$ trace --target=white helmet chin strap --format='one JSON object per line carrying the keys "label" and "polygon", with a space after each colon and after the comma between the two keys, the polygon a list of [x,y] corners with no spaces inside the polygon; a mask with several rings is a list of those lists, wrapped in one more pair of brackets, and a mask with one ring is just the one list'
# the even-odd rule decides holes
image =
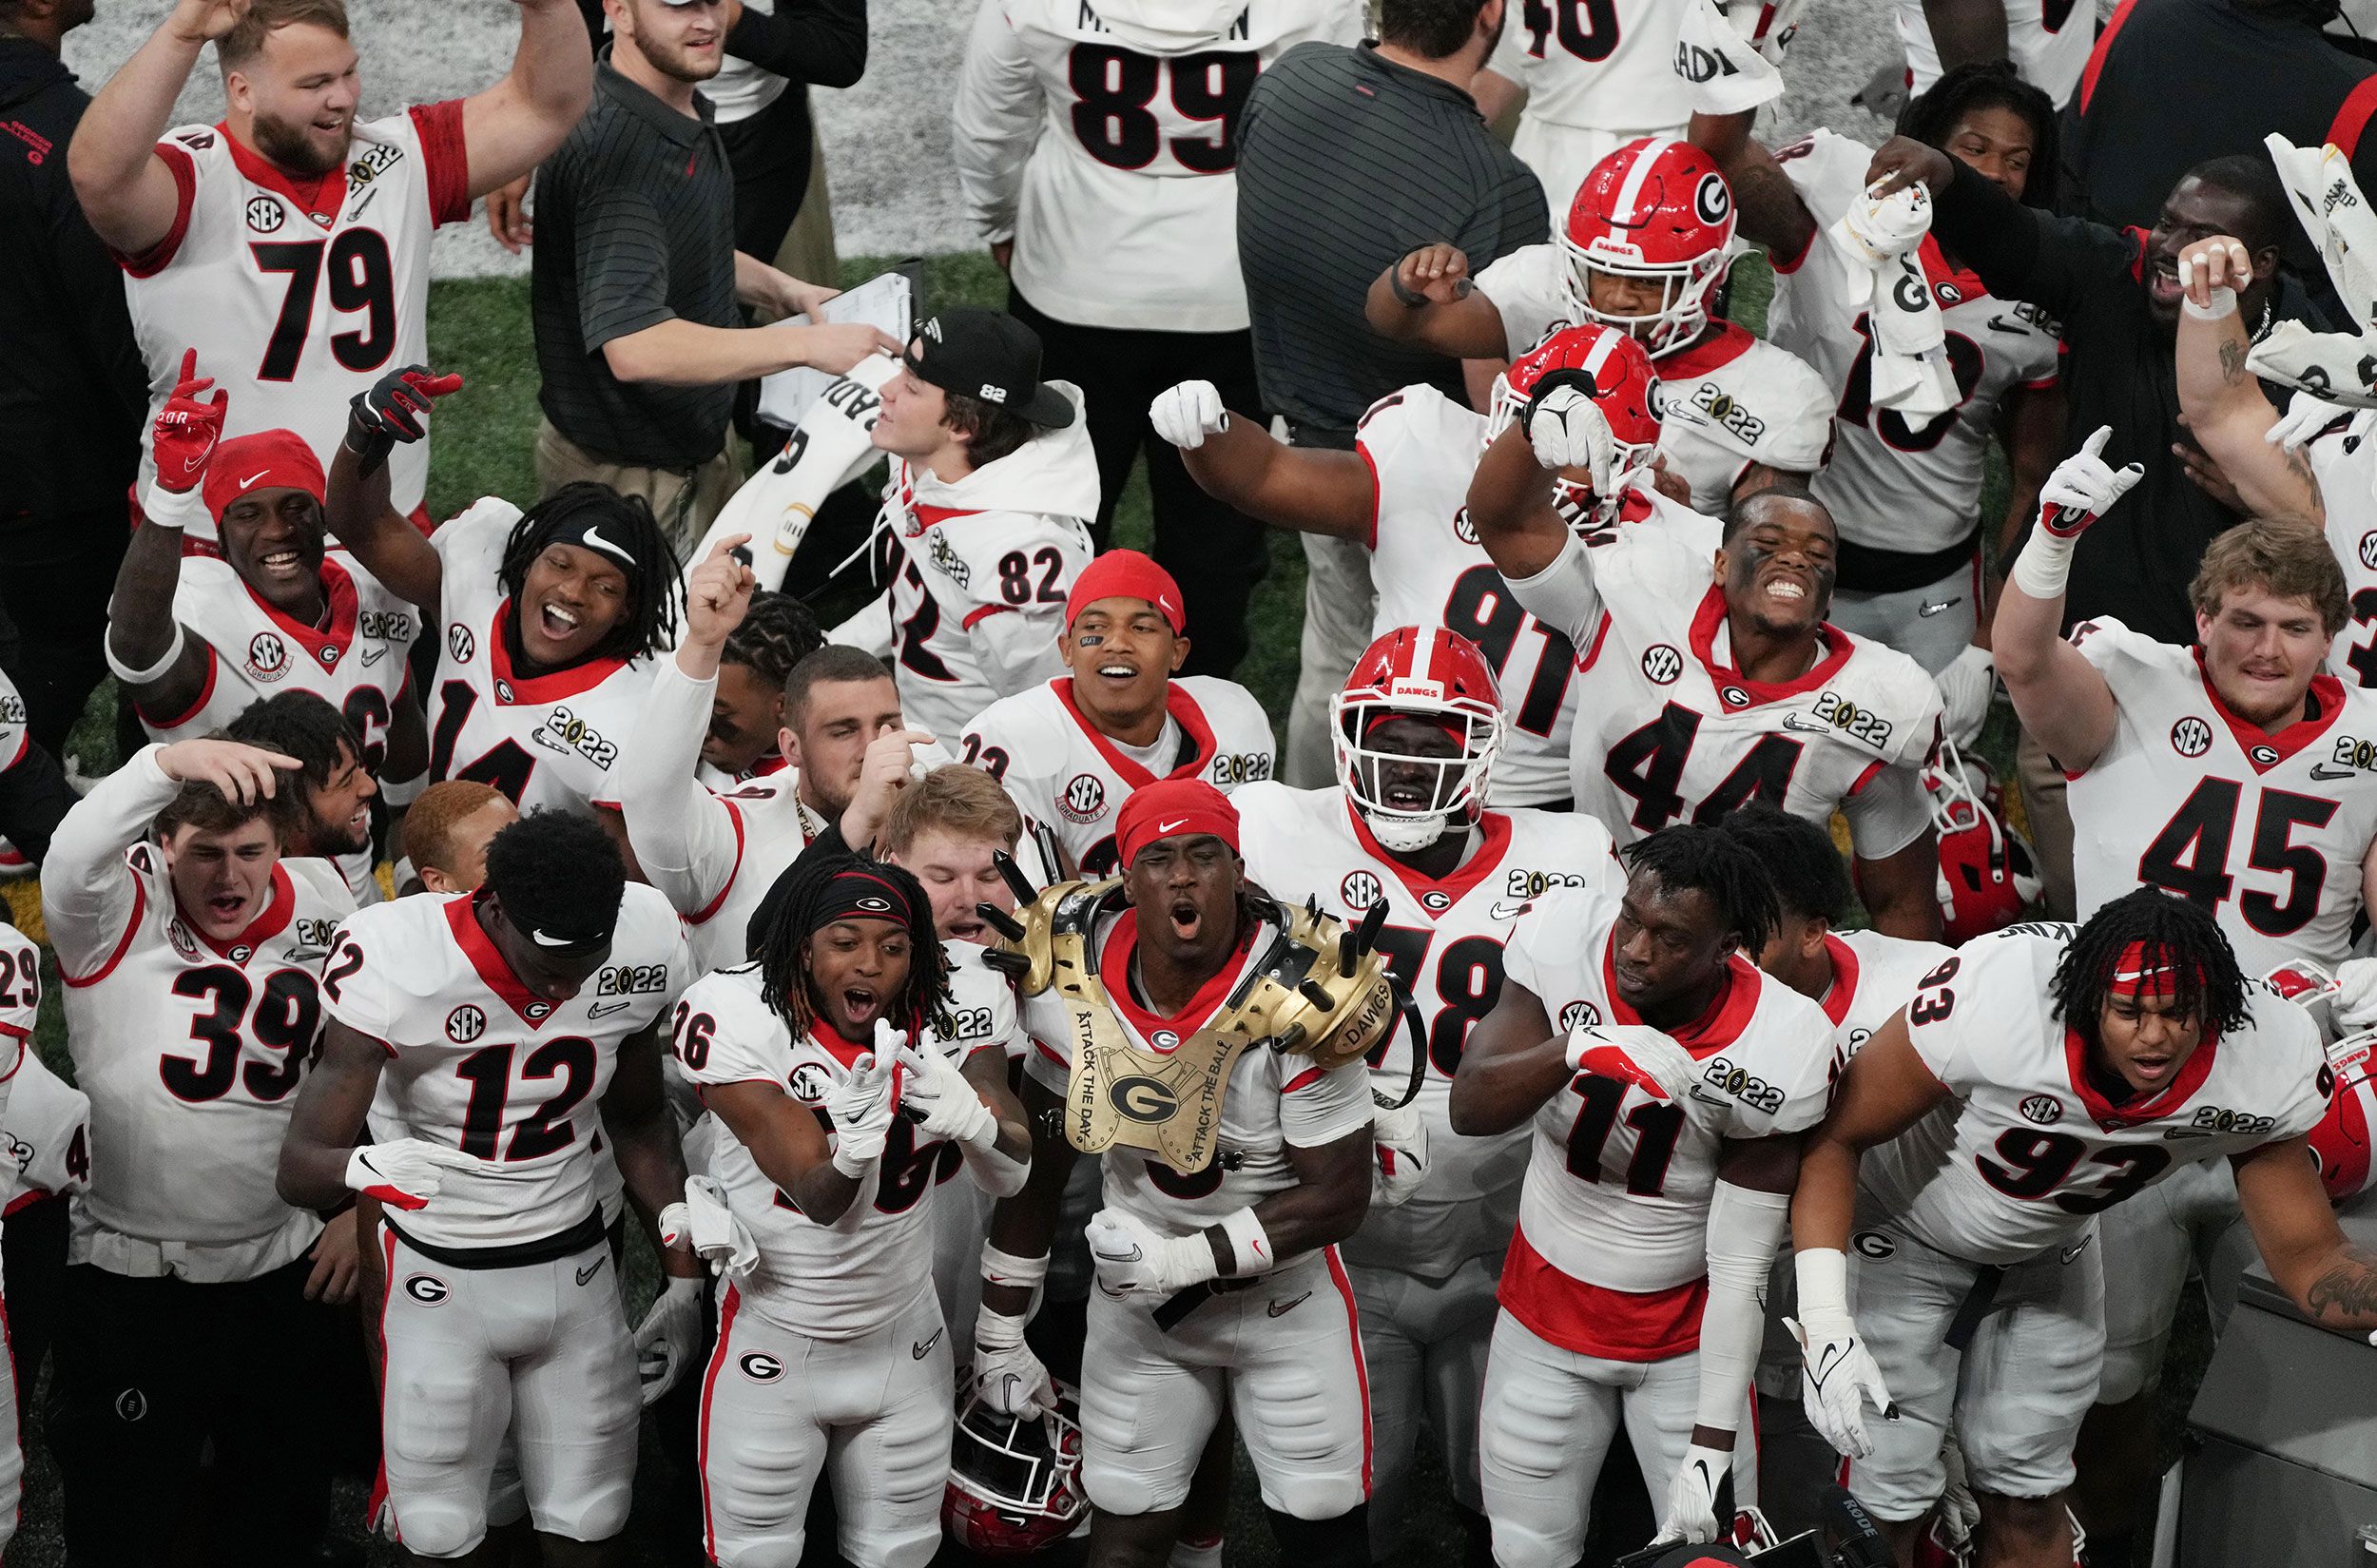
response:
{"label": "white helmet chin strap", "polygon": [[1367,805],[1359,807],[1372,836],[1382,847],[1400,853],[1414,853],[1438,842],[1447,827],[1446,814],[1414,815],[1387,813]]}

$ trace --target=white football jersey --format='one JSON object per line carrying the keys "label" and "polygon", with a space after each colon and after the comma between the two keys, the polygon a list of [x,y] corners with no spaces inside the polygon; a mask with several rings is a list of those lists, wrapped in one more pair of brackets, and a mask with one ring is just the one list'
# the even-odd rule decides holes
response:
{"label": "white football jersey", "polygon": [[[1168,1235],[1189,1235],[1261,1199],[1298,1185],[1286,1149],[1322,1147],[1369,1128],[1372,1117],[1368,1067],[1357,1060],[1322,1073],[1306,1055],[1287,1055],[1258,1043],[1240,1054],[1224,1089],[1218,1151],[1206,1171],[1185,1175],[1144,1150],[1115,1147],[1103,1159],[1103,1201]],[[1137,939],[1135,914],[1128,909],[1101,920],[1088,940],[1122,1034],[1137,1048],[1165,1054],[1196,1033],[1237,987],[1278,934],[1275,926],[1261,923],[1237,957],[1181,1014],[1169,1018],[1149,1013],[1134,1001],[1129,969]],[[1066,1093],[1073,1055],[1073,1022],[1065,1004],[1051,991],[1024,999],[1021,1019],[1034,1048],[1025,1059],[1027,1073],[1061,1100]]]}
{"label": "white football jersey", "polygon": [[[1429,1140],[1427,1173],[1419,1192],[1398,1208],[1374,1210],[1347,1248],[1348,1261],[1441,1279],[1471,1256],[1500,1246],[1508,1233],[1526,1160],[1524,1130],[1484,1138],[1455,1134],[1450,1122],[1449,1091],[1470,1031],[1499,999],[1505,945],[1547,888],[1581,885],[1618,895],[1625,881],[1605,828],[1582,814],[1492,810],[1480,817],[1470,856],[1444,881],[1432,881],[1382,850],[1341,789],[1301,790],[1267,783],[1241,791],[1242,848],[1249,878],[1285,902],[1312,901],[1352,926],[1381,900],[1390,908],[1380,939],[1396,979],[1418,1006],[1428,1059],[1418,1099]],[[1390,1042],[1373,1074],[1379,1092],[1399,1099],[1408,1085],[1410,1038],[1403,1033]],[[1477,1206],[1488,1199],[1483,1225]]]}
{"label": "white football jersey", "polygon": [[1224,792],[1273,775],[1275,743],[1267,717],[1249,691],[1220,677],[1173,676],[1169,684],[1167,722],[1156,742],[1138,757],[1097,729],[1073,697],[1074,677],[1064,675],[987,707],[963,731],[961,762],[982,768],[1002,783],[1032,828],[1046,828],[1062,844],[1084,877],[1096,880],[1118,872],[1113,823],[1124,801],[1136,789],[1160,779],[1201,778]]}
{"label": "white football jersey", "polygon": [[2332,641],[2328,660],[2329,671],[2349,687],[2377,687],[2377,411],[2362,411],[2310,441],[2302,449],[2320,489],[2327,536],[2346,578],[2351,618]]}
{"label": "white football jersey", "polygon": [[[1752,463],[1793,474],[1813,474],[1826,462],[1836,396],[1809,365],[1797,356],[1730,322],[1712,319],[1713,333],[1652,361],[1660,379],[1661,436],[1658,448],[1672,472],[1690,483],[1693,509],[1714,516],[1724,512],[1741,476]],[[1558,244],[1548,243],[1518,248],[1478,273],[1475,286],[1496,305],[1503,319],[1507,358],[1516,360],[1558,331],[1583,323],[1568,293],[1569,261]]]}
{"label": "white football jersey", "polygon": [[[39,946],[13,926],[0,920],[0,1131],[13,1127],[22,1114],[18,1096],[32,1077],[47,1076],[32,1047],[41,997]],[[29,1171],[33,1152],[10,1132],[5,1136],[17,1176]],[[0,1200],[15,1196],[6,1180],[8,1166],[0,1163]]]}
{"label": "white football jersey", "polygon": [[1098,480],[1084,418],[1072,426],[1037,436],[1018,451],[945,486],[895,458],[884,493],[877,540],[877,580],[888,583],[894,670],[905,721],[951,745],[990,704],[1064,672],[1057,643],[1072,584],[1095,552],[1087,526],[1097,511]]}
{"label": "white football jersey", "polygon": [[2026,922],[1969,942],[1929,975],[1906,1010],[1909,1039],[1924,1065],[1955,1096],[1906,1132],[1864,1154],[1860,1181],[1910,1233],[1942,1252],[1980,1265],[2009,1266],[2080,1238],[2097,1214],[2143,1191],[2183,1165],[2225,1158],[2309,1132],[2327,1108],[2327,1056],[2309,1015],[2258,981],[2251,982],[2247,1028],[2202,1043],[2162,1091],[2116,1107],[2097,1093],[2084,1071],[2085,1046],[2055,1013],[2048,984],[2076,926]]}
{"label": "white football jersey", "polygon": [[434,690],[425,706],[431,728],[430,779],[474,779],[500,790],[524,813],[547,806],[587,813],[592,801],[606,797],[608,779],[638,714],[652,662],[596,659],[532,678],[514,675],[507,628],[515,609],[496,575],[506,540],[521,513],[510,504],[490,496],[446,523],[431,538],[442,561],[441,616],[445,642]]}
{"label": "white football jersey", "polygon": [[1834,1082],[1865,1043],[1891,1017],[1902,1012],[1922,979],[1949,957],[1953,950],[1940,943],[1894,938],[1868,929],[1829,933],[1825,940],[1833,965],[1834,980],[1826,995],[1817,999],[1834,1027],[1830,1081]]}
{"label": "white football jersey", "polygon": [[300,1219],[274,1190],[280,1148],[300,1082],[319,1042],[323,1009],[319,978],[336,928],[355,906],[334,864],[319,859],[283,859],[273,872],[269,901],[247,929],[228,941],[210,940],[181,916],[161,848],[147,839],[147,824],[179,790],[156,765],[153,746],[106,778],[68,813],[42,870],[45,916],[64,983],[68,1040],[78,1087],[89,1099],[92,1140],[101,1152],[83,1210],[99,1229],[144,1241],[225,1247],[269,1239]]}
{"label": "white football jersey", "polygon": [[[391,368],[430,361],[425,310],[433,231],[471,216],[462,102],[454,100],[355,124],[345,165],[319,181],[297,180],[241,144],[222,125],[176,126],[156,145],[177,185],[176,218],[164,240],[142,257],[123,257],[130,318],[149,374],[152,419],[172,393],[186,349],[197,350],[199,372],[229,391],[225,438],[284,427],[303,437],[328,472],[344,434],[350,400]],[[388,458],[391,504],[402,514],[419,513],[430,454],[429,442],[399,444]],[[193,538],[214,538],[212,519],[200,519],[189,528]],[[144,442],[142,486],[153,476],[153,462]]]}
{"label": "white football jersey", "polygon": [[[1011,1067],[1021,1062],[1029,1049],[1013,983],[981,961],[987,949],[976,943],[944,939],[950,971],[952,1033],[931,1036],[939,1050],[961,1065],[979,1050],[995,1049]],[[934,1273],[945,1321],[957,1345],[969,1345],[983,1286],[979,1252],[996,1199],[975,1180],[953,1181],[942,1175],[942,1189],[934,1200]]]}
{"label": "white football jersey", "polygon": [[[2005,0],[2004,9],[2007,53],[2020,79],[2043,90],[2059,109],[2065,106],[2083,74],[2096,41],[2097,5],[2070,0]],[[1935,85],[1943,71],[1921,0],[1896,0],[1896,20],[1906,61],[1911,91],[1920,95]]]}
{"label": "white football jersey", "polygon": [[1918,773],[1936,741],[1942,708],[1936,683],[1907,656],[1826,625],[1814,667],[1790,683],[1750,682],[1730,666],[1726,602],[1707,559],[1662,531],[1633,528],[1606,542],[1572,540],[1546,571],[1513,586],[1521,602],[1552,623],[1565,625],[1582,652],[1572,774],[1576,809],[1597,815],[1622,845],[1678,821],[1710,823],[1754,799],[1823,824],[1837,808],[1846,816],[1859,857],[1878,861],[1914,842],[1930,824]]}
{"label": "white football jersey", "polygon": [[[878,1330],[899,1316],[933,1282],[935,1190],[962,1166],[962,1147],[928,1136],[909,1115],[895,1115],[873,1191],[856,1201],[860,1213],[827,1224],[812,1221],[766,1176],[746,1147],[720,1123],[709,1171],[726,1190],[729,1206],[759,1242],[758,1271],[738,1285],[750,1307],[784,1328],[821,1339],[852,1339]],[[823,1095],[873,1044],[851,1045],[821,1024],[797,1042],[783,1018],[763,1004],[758,966],[746,965],[708,975],[686,990],[671,1031],[678,1063],[696,1085],[773,1083],[814,1114],[831,1141],[834,1134]],[[967,1032],[986,1020],[961,1019],[957,1041],[930,1041],[960,1064],[976,1049],[1006,1050],[1004,1041]]]}
{"label": "white football jersey", "polygon": [[677,917],[658,891],[633,882],[626,887],[609,958],[573,997],[557,1003],[535,997],[518,980],[476,918],[474,895],[415,895],[361,911],[343,923],[321,980],[329,1015],[390,1050],[381,1074],[401,1135],[455,1148],[491,1163],[485,1170],[445,1173],[442,1191],[427,1207],[401,1216],[400,1230],[429,1245],[462,1249],[499,1248],[547,1240],[583,1223],[597,1210],[594,1140],[601,1129],[600,1105],[616,1067],[621,1044],[663,1017],[690,978],[686,947]]}
{"label": "white football jersey", "polygon": [[0,1211],[10,1212],[45,1198],[87,1191],[90,1170],[89,1100],[82,1092],[65,1083],[43,1063],[37,1053],[27,1049],[7,1091],[4,1115],[0,1115]]}
{"label": "white football jersey", "polygon": [[2075,831],[2075,874],[2080,917],[2144,883],[2193,899],[2215,914],[2247,972],[2258,974],[2304,958],[2331,968],[2348,955],[2362,909],[2362,867],[2377,837],[2377,696],[2320,675],[2308,695],[2319,713],[2271,736],[2232,715],[2204,676],[2197,650],[2158,642],[2108,618],[2076,626],[2071,640],[2104,677],[2115,700],[2117,725],[2102,754],[2067,786]]}
{"label": "white football jersey", "polygon": [[956,165],[969,217],[985,241],[1014,238],[1014,284],[1026,300],[1061,320],[1094,327],[1208,333],[1245,331],[1249,321],[1236,248],[1235,131],[1260,72],[1289,47],[1315,39],[1350,47],[1364,35],[1362,0],[984,0],[974,26],[954,108]]}
{"label": "white football jersey", "polygon": [[[1591,1301],[1595,1291],[1643,1296],[1689,1286],[1705,1277],[1707,1219],[1724,1143],[1797,1132],[1819,1121],[1828,1104],[1831,1022],[1818,1005],[1764,974],[1738,953],[1729,961],[1727,986],[1707,1016],[1671,1036],[1702,1064],[1694,1113],[1630,1081],[1580,1072],[1536,1113],[1518,1223],[1526,1249]],[[1620,901],[1598,891],[1562,888],[1546,894],[1535,915],[1517,929],[1504,956],[1508,978],[1535,994],[1558,1031],[1643,1021],[1616,992],[1611,959]],[[1574,1317],[1579,1302],[1554,1303],[1563,1280],[1516,1266],[1503,1283],[1504,1299],[1530,1321]]]}
{"label": "white football jersey", "polygon": [[[1691,87],[1673,68],[1683,21],[1691,0],[1522,0],[1509,8],[1499,41],[1486,65],[1498,74],[1528,89],[1525,116],[1569,126],[1646,134],[1686,126],[1691,114]],[[1556,230],[1566,218],[1564,206],[1552,214]]]}
{"label": "white football jersey", "polygon": [[1923,239],[1918,254],[1946,333],[1945,350],[1962,399],[1957,408],[1917,425],[1893,410],[1872,408],[1870,389],[1872,344],[1867,316],[1848,303],[1848,261],[1828,228],[1861,197],[1872,151],[1857,142],[1822,130],[1774,153],[1820,228],[1801,257],[1775,257],[1776,285],[1767,327],[1771,339],[1809,364],[1833,392],[1835,442],[1828,463],[1810,484],[1847,541],[1873,549],[1925,553],[1944,550],[1971,536],[1977,527],[1984,459],[2001,401],[2014,389],[2052,387],[2058,375],[2059,328],[2036,306],[1991,298],[1976,274],[1949,267],[1935,239]]}

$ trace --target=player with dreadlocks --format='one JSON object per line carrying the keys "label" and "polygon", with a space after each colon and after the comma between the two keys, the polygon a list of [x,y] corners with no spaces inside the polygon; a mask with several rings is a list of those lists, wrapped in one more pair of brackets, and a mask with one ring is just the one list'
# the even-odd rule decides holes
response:
{"label": "player with dreadlocks", "polygon": [[1755,1481],[1754,1450],[1734,1460],[1763,1332],[1762,1289],[1784,1235],[1801,1133],[1824,1113],[1830,1024],[1819,1006],[1754,964],[1781,918],[1775,890],[1756,854],[1715,827],[1677,826],[1643,838],[1621,852],[1630,875],[1621,898],[1590,887],[1552,889],[1513,933],[1497,1007],[1473,1030],[1451,1090],[1452,1128],[1471,1137],[1531,1125],[1531,1156],[1502,1280],[1480,1414],[1480,1473],[1497,1561],[1506,1568],[1566,1568],[1580,1557],[1600,1464],[1621,1429],[1629,1436],[1653,1498],[1662,1498],[1660,1539],[1706,1542],[1728,1531]]}
{"label": "player with dreadlocks", "polygon": [[[2061,1493],[2073,1482],[2072,1442],[2096,1392],[2104,1340],[2104,1278],[2095,1242],[2095,1217],[2194,1162],[2230,1159],[2244,1214],[2271,1276],[2312,1321],[2339,1330],[2377,1327],[2377,1255],[2346,1244],[2303,1138],[2324,1113],[2331,1074],[2311,1018],[2245,974],[2212,913],[2155,888],[2106,901],[2082,926],[2020,924],[1967,943],[1925,977],[1903,1014],[1884,1024],[1849,1065],[1828,1115],[1807,1143],[1792,1213],[1807,1416],[1853,1463],[1847,1484],[1904,1552],[1944,1481],[1940,1448],[1952,1422],[1979,1505],[1981,1560],[2015,1568],[2068,1568],[2074,1552]],[[1853,1230],[1860,1261],[1852,1293],[1846,1252]],[[1887,1418],[1868,1428],[1866,1403]]]}
{"label": "player with dreadlocks", "polygon": [[718,1235],[726,1277],[699,1428],[709,1561],[797,1563],[813,1486],[830,1462],[842,1558],[877,1568],[921,1568],[937,1547],[951,1439],[953,1358],[934,1281],[933,1192],[959,1160],[985,1189],[1011,1193],[1022,1185],[1032,1148],[1020,1108],[1006,1088],[1007,1052],[987,1040],[961,1063],[933,1047],[926,1031],[948,1039],[946,962],[926,891],[908,870],[821,847],[799,861],[772,890],[751,963],[711,975],[686,992],[673,1026],[676,1056],[725,1130],[710,1153],[710,1176],[688,1184],[688,1218],[696,1236]]}
{"label": "player with dreadlocks", "polygon": [[391,590],[445,627],[444,646],[429,702],[432,782],[467,777],[497,787],[525,812],[548,805],[586,813],[605,790],[633,726],[654,655],[673,642],[678,623],[679,564],[647,503],[589,481],[566,485],[523,513],[499,497],[484,497],[426,538],[389,504],[385,455],[395,443],[424,439],[431,402],[461,388],[457,376],[435,377],[415,365],[392,372],[354,402],[347,436],[334,462],[324,510],[331,532]]}
{"label": "player with dreadlocks", "polygon": [[718,788],[783,771],[789,765],[779,737],[786,723],[784,693],[792,668],[825,645],[824,636],[807,607],[788,592],[754,592],[741,623],[729,632],[721,650],[717,687],[701,752],[704,781]]}

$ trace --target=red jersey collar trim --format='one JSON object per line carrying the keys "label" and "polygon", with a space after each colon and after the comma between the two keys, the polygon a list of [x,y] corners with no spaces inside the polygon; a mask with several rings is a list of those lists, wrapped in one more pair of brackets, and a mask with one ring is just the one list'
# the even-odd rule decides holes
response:
{"label": "red jersey collar trim", "polygon": [[300,212],[324,229],[331,227],[346,194],[347,177],[345,165],[314,180],[301,182],[241,140],[223,120],[215,127],[222,136],[238,171],[251,183],[281,194],[297,204]]}
{"label": "red jersey collar trim", "polygon": [[[1349,798],[1343,804],[1357,842],[1373,860],[1390,869],[1431,920],[1440,918],[1498,868],[1511,842],[1512,824],[1508,816],[1491,811],[1482,813],[1477,825],[1483,838],[1474,852],[1444,880],[1433,880],[1399,860],[1380,845]],[[1443,898],[1442,907],[1431,906],[1426,900],[1431,892]]]}
{"label": "red jersey collar trim", "polygon": [[821,1017],[813,1020],[810,1032],[810,1040],[825,1052],[841,1066],[846,1070],[853,1068],[859,1055],[873,1053],[872,1041],[864,1044],[855,1043],[841,1036],[831,1023]]}
{"label": "red jersey collar trim", "polygon": [[[1111,768],[1131,791],[1156,782],[1159,777],[1121,751],[1085,714],[1074,696],[1073,676],[1055,677],[1050,684],[1063,707]],[[1191,742],[1193,754],[1163,777],[1175,779],[1199,775],[1214,754],[1217,745],[1210,726],[1193,696],[1175,680],[1169,683],[1166,702],[1167,711]]]}
{"label": "red jersey collar trim", "polygon": [[1854,651],[1851,636],[1827,622],[1820,623],[1815,632],[1829,651],[1807,672],[1793,680],[1776,683],[1750,680],[1734,668],[1720,664],[1713,655],[1715,635],[1728,611],[1721,584],[1711,583],[1695,613],[1689,637],[1694,654],[1719,687],[1733,686],[1749,693],[1754,707],[1820,689],[1841,670]]}
{"label": "red jersey collar trim", "polygon": [[1950,304],[1965,303],[1987,296],[1987,287],[1976,272],[1951,267],[1933,234],[1926,234],[1919,244],[1918,255],[1926,281],[1936,295],[1944,287],[1951,292]]}
{"label": "red jersey collar trim", "polygon": [[476,910],[480,895],[456,895],[448,900],[444,912],[455,943],[483,983],[534,1031],[560,1010],[557,1005],[532,994],[517,978],[477,919]]}
{"label": "red jersey collar trim", "polygon": [[[1738,951],[1727,958],[1727,983],[1706,1012],[1682,1030],[1664,1031],[1697,1058],[1711,1055],[1735,1042],[1753,1016],[1758,996],[1759,971]],[[1618,993],[1614,968],[1614,926],[1603,944],[1601,965],[1604,993],[1610,1000],[1614,1022],[1640,1026],[1644,1021]]]}
{"label": "red jersey collar trim", "polygon": [[327,629],[295,620],[264,599],[243,577],[240,581],[252,600],[281,632],[306,650],[315,668],[334,669],[352,645],[358,615],[358,594],[350,575],[335,562],[325,557],[319,571],[329,611]]}
{"label": "red jersey collar trim", "polygon": [[219,940],[207,935],[181,905],[177,893],[176,907],[192,935],[221,957],[242,965],[251,959],[263,943],[286,928],[294,915],[295,897],[294,884],[284,865],[276,862],[271,875],[272,893],[265,906],[246,927],[229,939]]}
{"label": "red jersey collar trim", "polygon": [[[2191,649],[2199,681],[2213,710],[2226,725],[2256,773],[2264,772],[2318,740],[2342,716],[2345,689],[2335,677],[2323,673],[2314,677],[2308,689],[2320,710],[2318,717],[2300,719],[2275,734],[2266,733],[2261,727],[2238,717],[2228,707],[2204,667],[2201,647]],[[2275,751],[2266,762],[2256,753]]]}
{"label": "red jersey collar trim", "polygon": [[1843,1024],[1855,997],[1860,977],[1860,962],[1855,950],[1835,935],[1827,934],[1824,943],[1832,964],[1833,978],[1831,986],[1821,1003],[1829,1020],[1837,1027]]}
{"label": "red jersey collar trim", "polygon": [[1136,1033],[1163,1055],[1172,1049],[1153,1045],[1156,1031],[1169,1031],[1183,1041],[1200,1030],[1227,998],[1240,977],[1256,933],[1252,927],[1243,934],[1231,958],[1190,999],[1179,1013],[1169,1017],[1147,1010],[1136,1001],[1130,983],[1130,965],[1138,942],[1135,909],[1124,909],[1106,939],[1099,958],[1099,974],[1112,1005]]}
{"label": "red jersey collar trim", "polygon": [[2091,1084],[2086,1070],[2087,1045],[2077,1032],[2067,1026],[2065,1032],[2065,1055],[2068,1079],[2083,1107],[2099,1127],[2108,1130],[2134,1126],[2161,1117],[2181,1107],[2199,1091],[2213,1068],[2219,1038],[2216,1033],[2207,1036],[2184,1063],[2171,1083],[2158,1093],[2116,1106],[2105,1098]]}
{"label": "red jersey collar trim", "polygon": [[918,524],[918,532],[941,523],[977,514],[978,509],[949,508],[911,501],[910,510]]}
{"label": "red jersey collar trim", "polygon": [[498,606],[492,621],[490,661],[495,681],[494,699],[502,705],[547,703],[586,693],[627,666],[627,661],[615,658],[593,658],[536,677],[516,676],[510,659],[508,638],[512,601],[508,595]]}
{"label": "red jersey collar trim", "polygon": [[1730,321],[1719,321],[1717,332],[1659,359],[1654,364],[1664,381],[1675,381],[1705,377],[1742,357],[1758,340],[1745,329]]}

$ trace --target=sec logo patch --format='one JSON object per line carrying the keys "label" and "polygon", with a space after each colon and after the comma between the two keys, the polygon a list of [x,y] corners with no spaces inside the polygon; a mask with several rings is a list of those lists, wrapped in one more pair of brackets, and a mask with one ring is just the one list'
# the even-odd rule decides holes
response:
{"label": "sec logo patch", "polygon": [[467,627],[455,623],[448,628],[447,636],[449,654],[458,663],[470,663],[475,652],[474,637]]}
{"label": "sec logo patch", "polygon": [[454,1043],[466,1044],[477,1039],[486,1030],[486,1017],[483,1010],[476,1005],[465,1003],[453,1009],[445,1021],[445,1033]]}
{"label": "sec logo patch", "polygon": [[288,655],[286,646],[278,635],[261,631],[253,637],[248,645],[245,663],[247,673],[257,682],[270,684],[283,678],[288,670]]}
{"label": "sec logo patch", "polygon": [[1059,812],[1072,822],[1085,824],[1093,823],[1105,815],[1107,807],[1105,784],[1095,774],[1082,773],[1074,776],[1068,784],[1058,802]]}
{"label": "sec logo patch", "polygon": [[2063,1106],[2058,1098],[2049,1094],[2036,1094],[2021,1100],[2019,1110],[2025,1119],[2041,1126],[2050,1126],[2059,1121],[2063,1114]]}
{"label": "sec logo patch", "polygon": [[1341,899],[1349,909],[1363,910],[1378,901],[1382,895],[1382,890],[1380,879],[1369,870],[1358,869],[1346,874],[1341,883]]}
{"label": "sec logo patch", "polygon": [[1570,1002],[1562,1010],[1559,1016],[1559,1027],[1565,1033],[1580,1027],[1596,1027],[1601,1020],[1597,1006],[1589,1000],[1577,999]]}
{"label": "sec logo patch", "polygon": [[2175,752],[2183,758],[2196,758],[2205,754],[2211,746],[2213,736],[2211,725],[2200,717],[2189,716],[2175,722],[2170,733],[2171,743]]}
{"label": "sec logo patch", "polygon": [[1681,675],[1682,658],[1679,651],[1671,645],[1658,644],[1646,650],[1641,659],[1641,668],[1645,677],[1656,685],[1664,686],[1672,684]]}
{"label": "sec logo patch", "polygon": [[271,197],[258,196],[249,200],[245,205],[244,213],[246,223],[251,230],[260,234],[270,234],[279,230],[286,221],[286,212],[280,203]]}

